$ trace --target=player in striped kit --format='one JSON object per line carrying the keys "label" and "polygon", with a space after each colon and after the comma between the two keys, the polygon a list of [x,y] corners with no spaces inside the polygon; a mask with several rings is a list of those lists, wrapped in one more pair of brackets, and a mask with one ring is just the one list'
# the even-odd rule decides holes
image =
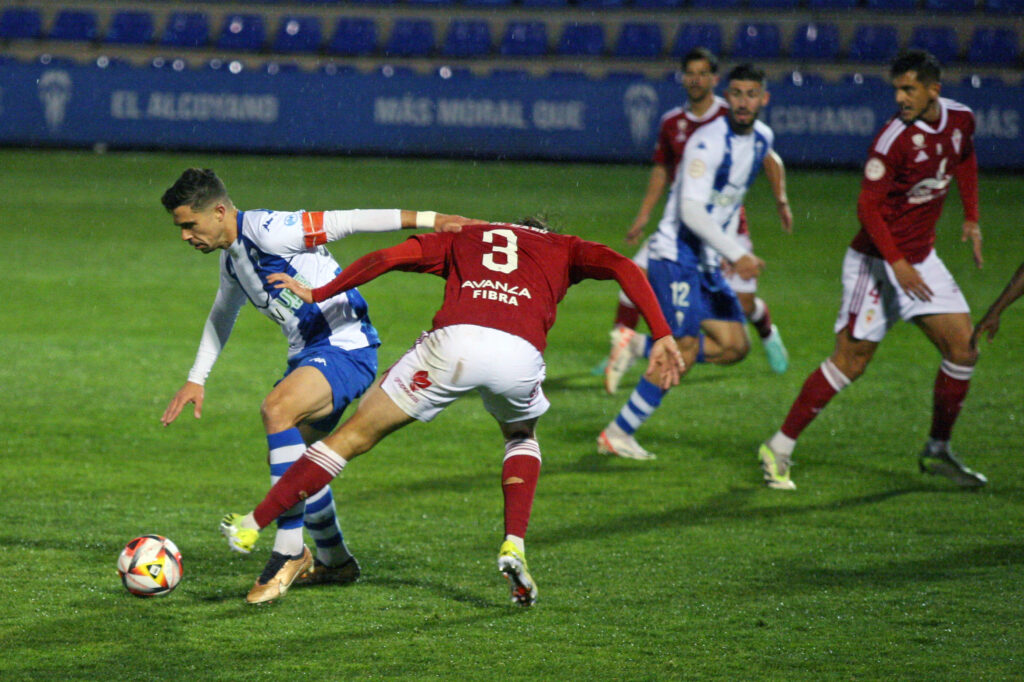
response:
{"label": "player in striped kit", "polygon": [[[689,138],[652,245],[647,274],[689,370],[702,353],[723,363],[740,362],[749,351],[749,341],[744,327],[745,317],[736,296],[727,283],[719,265],[724,259],[741,279],[756,278],[765,264],[736,239],[740,212],[746,192],[758,174],[764,158],[771,150],[774,136],[770,128],[756,118],[768,100],[763,70],[745,63],[731,70],[725,95],[730,106],[726,115],[704,125]],[[659,406],[664,395],[656,369],[649,365],[626,404],[596,439],[598,452],[636,459],[654,459],[653,455],[638,444],[634,434]]]}
{"label": "player in striped kit", "polygon": [[947,477],[962,487],[981,487],[987,478],[963,465],[950,450],[950,436],[973,374],[978,353],[971,343],[972,328],[968,305],[955,280],[934,251],[935,229],[951,180],[955,177],[963,203],[962,241],[970,242],[977,267],[982,266],[981,233],[979,226],[977,164],[973,140],[976,120],[968,107],[941,96],[940,66],[932,54],[912,49],[896,58],[890,70],[899,115],[888,121],[873,141],[865,167],[857,209],[861,227],[846,253],[843,265],[843,299],[835,325],[835,351],[808,377],[780,429],[758,451],[767,486],[790,491],[796,487],[790,476],[791,457],[797,438],[837,393],[861,376],[887,332],[898,319],[913,321],[936,347],[942,357],[933,390],[933,413],[929,438],[918,458],[920,471]]}
{"label": "player in striped kit", "polygon": [[[706,48],[697,47],[682,57],[683,84],[687,97],[687,104],[669,110],[661,118],[648,185],[636,217],[626,235],[627,244],[636,244],[643,234],[651,213],[667,186],[672,185],[687,140],[701,127],[727,114],[728,102],[713,93],[718,81],[718,59]],[[777,326],[773,324],[768,304],[757,295],[757,278],[745,280],[730,271],[726,275],[726,280],[739,299],[745,315],[757,333],[773,372],[784,373],[788,367],[788,355]],[[610,334],[611,344],[609,355],[602,368],[605,375],[605,388],[608,393],[616,392],[623,375],[643,353],[645,338],[635,332],[639,315],[629,300],[620,293],[614,326]],[[764,159],[764,170],[772,188],[783,231],[790,234],[793,219],[786,192],[784,163],[773,149]],[[749,252],[753,250],[745,211],[741,206],[737,238]],[[649,237],[643,243],[633,259],[640,268],[647,270],[650,241]],[[719,358],[709,356],[706,361],[714,363]]]}
{"label": "player in striped kit", "polygon": [[305,301],[323,301],[394,269],[434,274],[446,279],[443,305],[433,318],[433,327],[366,393],[355,414],[331,435],[312,445],[248,516],[232,515],[234,543],[254,543],[259,531],[310,491],[319,489],[337,476],[351,459],[367,451],[388,434],[417,420],[428,422],[459,397],[476,391],[500,428],[505,440],[502,480],[506,535],[499,551],[498,568],[509,580],[512,601],[525,607],[535,603],[537,587],[526,565],[524,541],[541,464],[535,425],[550,406],[541,386],[546,372],[543,357],[547,334],[555,320],[557,304],[570,286],[584,279],[616,279],[637,305],[657,338],[651,350],[651,365],[657,368],[665,388],[678,381],[681,360],[654,295],[640,270],[627,259],[604,245],[548,231],[539,223],[528,225],[478,224],[464,226],[460,233],[417,235],[396,246],[371,253],[353,262],[336,280],[313,290],[282,274],[271,276]]}
{"label": "player in striped kit", "polygon": [[[199,419],[204,401],[204,384],[232,330],[236,318],[247,301],[281,327],[289,345],[287,370],[260,407],[266,432],[272,484],[302,454],[307,444],[332,431],[346,407],[363,393],[376,377],[379,337],[368,316],[368,305],[356,289],[321,304],[306,304],[289,292],[276,289],[266,278],[281,271],[313,286],[329,281],[342,270],[323,244],[355,234],[418,227],[439,228],[466,221],[454,216],[398,210],[302,211],[239,210],[234,206],[222,181],[211,170],[187,169],[161,199],[181,233],[181,238],[203,254],[220,250],[220,284],[202,334],[195,361],[184,386],[174,395],[160,421],[166,426],[174,421],[188,403],[194,404],[194,416]],[[361,571],[344,542],[330,488],[324,486],[279,517],[272,558],[247,598],[252,603],[273,600],[296,579],[306,583],[353,582]],[[318,546],[315,560],[303,541],[303,524]]]}

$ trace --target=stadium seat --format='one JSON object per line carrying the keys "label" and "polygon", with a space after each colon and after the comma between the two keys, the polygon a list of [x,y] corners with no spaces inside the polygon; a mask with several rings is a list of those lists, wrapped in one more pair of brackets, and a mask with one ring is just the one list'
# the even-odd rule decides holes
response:
{"label": "stadium seat", "polygon": [[696,8],[717,9],[730,10],[739,8],[742,3],[742,0],[690,0],[690,7]]}
{"label": "stadium seat", "polygon": [[398,18],[394,22],[389,39],[383,48],[386,56],[415,57],[427,56],[435,50],[435,29],[432,21],[425,19]]}
{"label": "stadium seat", "polygon": [[438,7],[447,6],[453,4],[455,0],[405,0],[406,3],[412,5],[416,5]]}
{"label": "stadium seat", "polygon": [[261,15],[241,14],[231,14],[225,17],[222,29],[216,47],[225,50],[257,51],[263,48],[266,41],[266,33],[263,19]]}
{"label": "stadium seat", "polygon": [[492,69],[489,75],[495,78],[501,78],[520,81],[521,80],[528,80],[532,77],[529,72],[523,69],[509,69],[500,68],[496,69]]}
{"label": "stadium seat", "polygon": [[919,6],[919,0],[865,0],[865,7],[872,10],[893,12],[896,11],[915,11]]}
{"label": "stadium seat", "polygon": [[576,70],[559,70],[555,69],[548,72],[545,77],[550,80],[565,81],[573,82],[574,81],[579,82],[588,80],[588,76],[584,72]]}
{"label": "stadium seat", "polygon": [[807,8],[811,10],[834,9],[854,9],[858,7],[860,0],[807,0]]}
{"label": "stadium seat", "polygon": [[150,12],[142,11],[120,11],[114,14],[104,40],[105,43],[144,45],[152,42],[154,31],[154,21],[153,16]]}
{"label": "stadium seat", "polygon": [[633,7],[641,9],[672,9],[677,8],[685,4],[685,0],[633,0],[632,5]]}
{"label": "stadium seat", "polygon": [[684,24],[679,27],[674,40],[670,56],[680,59],[693,49],[697,47],[704,47],[716,55],[722,54],[723,41],[721,27],[717,24]]}
{"label": "stadium seat", "polygon": [[208,42],[209,34],[209,19],[205,13],[197,12],[174,12],[169,16],[160,42],[164,46],[194,48],[203,46]]}
{"label": "stadium seat", "polygon": [[754,9],[796,9],[799,5],[801,0],[748,0],[747,7]]}
{"label": "stadium seat", "polygon": [[101,55],[92,62],[93,66],[99,69],[125,69],[132,68],[131,63],[127,60],[115,57],[110,57],[106,55]]}
{"label": "stadium seat", "polygon": [[521,57],[541,56],[547,53],[547,27],[543,22],[535,21],[517,21],[509,22],[499,48],[500,53],[504,56]]}
{"label": "stadium seat", "polygon": [[605,45],[605,30],[603,24],[593,23],[584,24],[568,23],[564,28],[556,48],[556,53],[563,56],[597,57],[603,53]]}
{"label": "stadium seat", "polygon": [[1024,14],[1024,0],[985,0],[984,7],[986,12],[1001,14],[1012,14],[1019,15]]}
{"label": "stadium seat", "polygon": [[376,23],[370,18],[343,17],[338,19],[334,34],[328,46],[329,52],[339,55],[350,56],[365,56],[374,53],[377,47],[378,36]]}
{"label": "stadium seat", "polygon": [[874,24],[857,26],[849,50],[849,58],[854,61],[869,62],[887,62],[892,60],[899,50],[899,35],[895,26]]}
{"label": "stadium seat", "polygon": [[973,74],[964,77],[962,83],[966,86],[974,88],[1001,87],[1005,86],[1005,83],[1001,77],[997,76],[984,76]]}
{"label": "stadium seat", "polygon": [[322,40],[322,33],[320,19],[314,16],[302,16],[286,15],[281,18],[278,30],[272,46],[273,51],[285,53],[312,53],[319,50]]}
{"label": "stadium seat", "polygon": [[521,5],[525,7],[548,8],[562,8],[568,5],[568,0],[521,0]]}
{"label": "stadium seat", "polygon": [[75,59],[68,57],[52,55],[47,52],[38,56],[35,61],[38,65],[57,68],[73,68],[79,64]]}
{"label": "stadium seat", "polygon": [[34,39],[42,36],[42,17],[38,10],[26,8],[6,8],[0,16],[0,39]]}
{"label": "stadium seat", "polygon": [[980,27],[975,29],[971,37],[967,55],[967,61],[972,64],[988,64],[1012,66],[1016,64],[1020,56],[1017,32],[1013,29],[1007,28]]}
{"label": "stadium seat", "polygon": [[359,70],[355,66],[340,64],[330,62],[321,65],[318,70],[318,72],[326,76],[338,76],[359,74]]}
{"label": "stadium seat", "polygon": [[660,26],[652,23],[639,23],[627,22],[622,25],[614,51],[616,57],[639,59],[653,59],[661,57],[664,49],[664,42]]}
{"label": "stadium seat", "polygon": [[512,4],[512,0],[462,0],[462,4],[467,6],[490,7],[504,7]]}
{"label": "stadium seat", "polygon": [[455,67],[448,65],[442,65],[435,70],[434,75],[443,80],[464,80],[476,77],[470,68],[464,67]]}
{"label": "stadium seat", "polygon": [[946,65],[950,64],[958,58],[959,51],[956,29],[951,26],[917,26],[913,30],[907,47],[927,50],[936,57],[941,64]]}
{"label": "stadium seat", "polygon": [[153,58],[150,62],[149,67],[155,70],[170,70],[179,72],[188,70],[188,63],[182,58],[168,59],[159,56]]}
{"label": "stadium seat", "polygon": [[377,73],[382,76],[387,78],[398,77],[410,77],[418,75],[412,67],[399,65],[384,64],[377,68]]}
{"label": "stadium seat", "polygon": [[269,75],[275,75],[291,73],[296,73],[302,70],[297,63],[290,62],[269,61],[263,64],[262,69],[263,72]]}
{"label": "stadium seat", "polygon": [[784,75],[781,82],[786,85],[790,85],[800,87],[814,87],[826,84],[826,79],[819,74],[805,72],[805,71],[794,70]]}
{"label": "stadium seat", "polygon": [[449,25],[442,49],[442,54],[448,57],[463,58],[488,56],[492,50],[492,43],[490,25],[486,20],[453,20]]}
{"label": "stadium seat", "polygon": [[889,83],[881,76],[870,74],[863,74],[858,72],[845,74],[841,77],[841,82],[848,85],[859,87],[864,87],[882,89],[887,89],[891,87]]}
{"label": "stadium seat", "polygon": [[92,41],[97,39],[97,15],[91,11],[65,10],[60,11],[57,15],[48,37],[52,40],[75,41]]}
{"label": "stadium seat", "polygon": [[206,63],[205,68],[208,70],[234,74],[242,73],[245,69],[245,65],[239,60],[212,58]]}
{"label": "stadium seat", "polygon": [[966,14],[975,11],[975,0],[924,0],[924,9],[931,12],[944,12]]}
{"label": "stadium seat", "polygon": [[626,0],[577,0],[576,5],[583,10],[621,9],[626,4]]}
{"label": "stadium seat", "polygon": [[732,57],[740,59],[752,59],[756,60],[777,58],[781,55],[780,44],[780,33],[779,28],[776,24],[756,23],[741,23],[738,28],[732,52]]}
{"label": "stadium seat", "polygon": [[790,52],[792,58],[802,60],[834,60],[839,53],[839,28],[836,24],[816,23],[810,23],[797,26]]}

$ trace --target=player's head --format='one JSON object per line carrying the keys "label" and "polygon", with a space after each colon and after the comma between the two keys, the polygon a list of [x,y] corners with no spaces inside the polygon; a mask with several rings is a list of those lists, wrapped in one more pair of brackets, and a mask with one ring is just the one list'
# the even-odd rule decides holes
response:
{"label": "player's head", "polygon": [[555,233],[561,232],[558,228],[551,225],[549,217],[544,213],[535,213],[527,216],[515,222],[515,224]]}
{"label": "player's head", "polygon": [[941,89],[941,68],[937,59],[927,51],[915,49],[900,53],[890,67],[890,75],[894,89],[900,119],[909,124],[919,118],[934,120],[939,116],[938,101]]}
{"label": "player's head", "polygon": [[769,95],[765,87],[766,74],[763,69],[748,63],[744,63],[733,68],[728,74],[725,97],[730,106],[729,117],[732,128],[737,132],[748,132],[753,126],[761,110],[769,102]]}
{"label": "player's head", "polygon": [[234,222],[235,211],[224,184],[211,169],[190,168],[186,170],[162,196],[161,201],[167,211],[171,213],[174,223],[182,230],[182,239],[189,242],[193,247],[206,253],[225,247],[234,241],[236,234]]}
{"label": "player's head", "polygon": [[713,95],[714,88],[718,85],[718,59],[709,49],[702,47],[696,47],[685,54],[681,61],[683,85],[690,102],[697,102]]}

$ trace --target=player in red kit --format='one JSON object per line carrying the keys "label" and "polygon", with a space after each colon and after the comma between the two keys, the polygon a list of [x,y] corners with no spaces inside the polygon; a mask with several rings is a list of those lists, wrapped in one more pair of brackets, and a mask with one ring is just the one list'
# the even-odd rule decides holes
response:
{"label": "player in red kit", "polygon": [[[728,108],[726,100],[713,94],[718,82],[718,59],[707,48],[697,47],[685,54],[681,59],[683,85],[687,98],[686,104],[669,110],[661,117],[648,185],[637,214],[626,235],[626,244],[636,244],[643,235],[652,211],[668,187],[672,185],[687,142],[698,129],[726,115]],[[610,352],[599,370],[605,374],[605,391],[615,393],[623,375],[643,354],[646,338],[634,332],[640,317],[632,303],[620,292],[614,326],[610,334]],[[772,369],[779,374],[785,372],[788,366],[788,354],[778,329],[773,323],[767,303],[757,295],[757,277],[745,280],[729,270],[725,279],[736,294],[745,315],[757,332]],[[783,231],[791,234],[793,219],[786,192],[784,163],[773,149],[764,159],[763,167],[771,185]],[[745,210],[741,206],[739,229],[736,237],[749,251],[753,251]],[[697,360],[730,365],[734,360],[709,348]],[[646,269],[648,265],[650,237],[643,243],[633,259],[639,267]]]}
{"label": "player in red kit", "polygon": [[962,241],[971,243],[976,264],[982,267],[981,234],[978,222],[977,164],[973,141],[975,118],[968,107],[940,96],[940,67],[932,54],[913,49],[895,58],[890,71],[899,112],[874,139],[866,164],[857,208],[861,227],[847,252],[843,266],[843,300],[835,325],[836,343],[834,352],[808,377],[779,431],[760,447],[759,456],[767,485],[779,489],[795,489],[790,476],[791,455],[798,437],[835,394],[862,375],[888,329],[899,319],[912,320],[941,353],[941,363],[934,385],[932,425],[929,439],[919,457],[920,471],[947,477],[962,487],[980,487],[988,482],[984,476],[965,467],[949,449],[951,432],[967,392],[978,354],[971,344],[972,327],[968,306],[953,277],[934,251],[935,229],[951,179],[955,178],[963,201]]}
{"label": "player in red kit", "polygon": [[665,370],[664,388],[678,383],[682,361],[656,298],[642,271],[628,259],[601,244],[546,231],[542,225],[474,224],[436,239],[415,239],[359,258],[328,284],[311,291],[283,273],[274,280],[308,302],[322,301],[394,269],[434,274],[446,279],[443,305],[434,317],[433,326],[365,395],[356,413],[335,432],[310,446],[249,516],[230,515],[229,538],[240,543],[254,542],[258,531],[305,496],[339,474],[348,461],[366,451],[391,432],[416,420],[428,422],[460,396],[478,391],[488,412],[497,420],[505,440],[502,482],[505,504],[505,539],[499,551],[498,568],[510,581],[512,601],[527,607],[536,600],[537,588],[525,561],[524,540],[541,463],[540,449],[534,433],[538,418],[550,407],[541,386],[546,372],[542,355],[558,304],[570,286],[584,279],[616,279],[640,309],[656,338],[650,360]]}

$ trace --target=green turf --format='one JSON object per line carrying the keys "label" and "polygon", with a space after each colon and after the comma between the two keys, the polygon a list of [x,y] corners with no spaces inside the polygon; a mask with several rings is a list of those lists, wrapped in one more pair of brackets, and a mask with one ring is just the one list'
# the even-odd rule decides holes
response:
{"label": "green turf", "polygon": [[[4,288],[0,369],[2,453],[0,547],[0,679],[333,679],[381,677],[460,679],[1014,679],[1024,670],[1020,591],[1024,546],[1024,477],[1020,460],[1024,415],[1024,307],[1009,309],[996,343],[985,349],[954,440],[991,485],[971,494],[917,473],[915,456],[927,433],[937,354],[914,327],[900,324],[885,342],[865,378],[841,394],[801,438],[792,495],[762,488],[755,447],[777,427],[805,377],[830,352],[841,256],[856,227],[857,174],[791,171],[789,186],[796,219],[795,235],[781,235],[763,179],[747,202],[758,251],[770,264],[760,286],[792,352],[790,373],[775,377],[758,347],[736,368],[697,367],[638,436],[660,459],[650,463],[595,455],[594,437],[620,406],[638,373],[631,372],[619,397],[606,397],[590,370],[604,354],[616,295],[615,284],[587,282],[570,291],[549,341],[547,391],[553,406],[538,430],[545,460],[527,545],[541,600],[532,611],[513,608],[494,563],[501,538],[500,435],[476,400],[460,402],[430,425],[413,425],[350,466],[335,487],[349,544],[362,562],[365,577],[354,587],[296,589],[278,604],[254,609],[241,600],[266,558],[231,556],[215,528],[222,512],[249,510],[266,491],[265,445],[257,407],[283,368],[285,347],[278,330],[249,308],[210,378],[202,421],[187,413],[167,429],[157,419],[185,376],[217,283],[216,259],[183,247],[158,198],[186,165],[213,166],[242,208],[405,207],[506,220],[543,210],[571,231],[620,246],[646,183],[646,167],[148,154],[38,153],[0,150]],[[1019,214],[1022,177],[985,176],[980,184],[988,263],[977,272],[958,236],[959,203],[953,196],[940,226],[939,249],[979,315],[1002,288],[1024,253]],[[386,367],[427,325],[440,300],[441,280],[395,272],[362,288],[382,337],[381,364]],[[113,567],[123,543],[146,531],[169,535],[184,553],[185,577],[178,590],[164,599],[134,599],[121,588]],[[331,249],[344,262],[399,237],[355,237]]]}

